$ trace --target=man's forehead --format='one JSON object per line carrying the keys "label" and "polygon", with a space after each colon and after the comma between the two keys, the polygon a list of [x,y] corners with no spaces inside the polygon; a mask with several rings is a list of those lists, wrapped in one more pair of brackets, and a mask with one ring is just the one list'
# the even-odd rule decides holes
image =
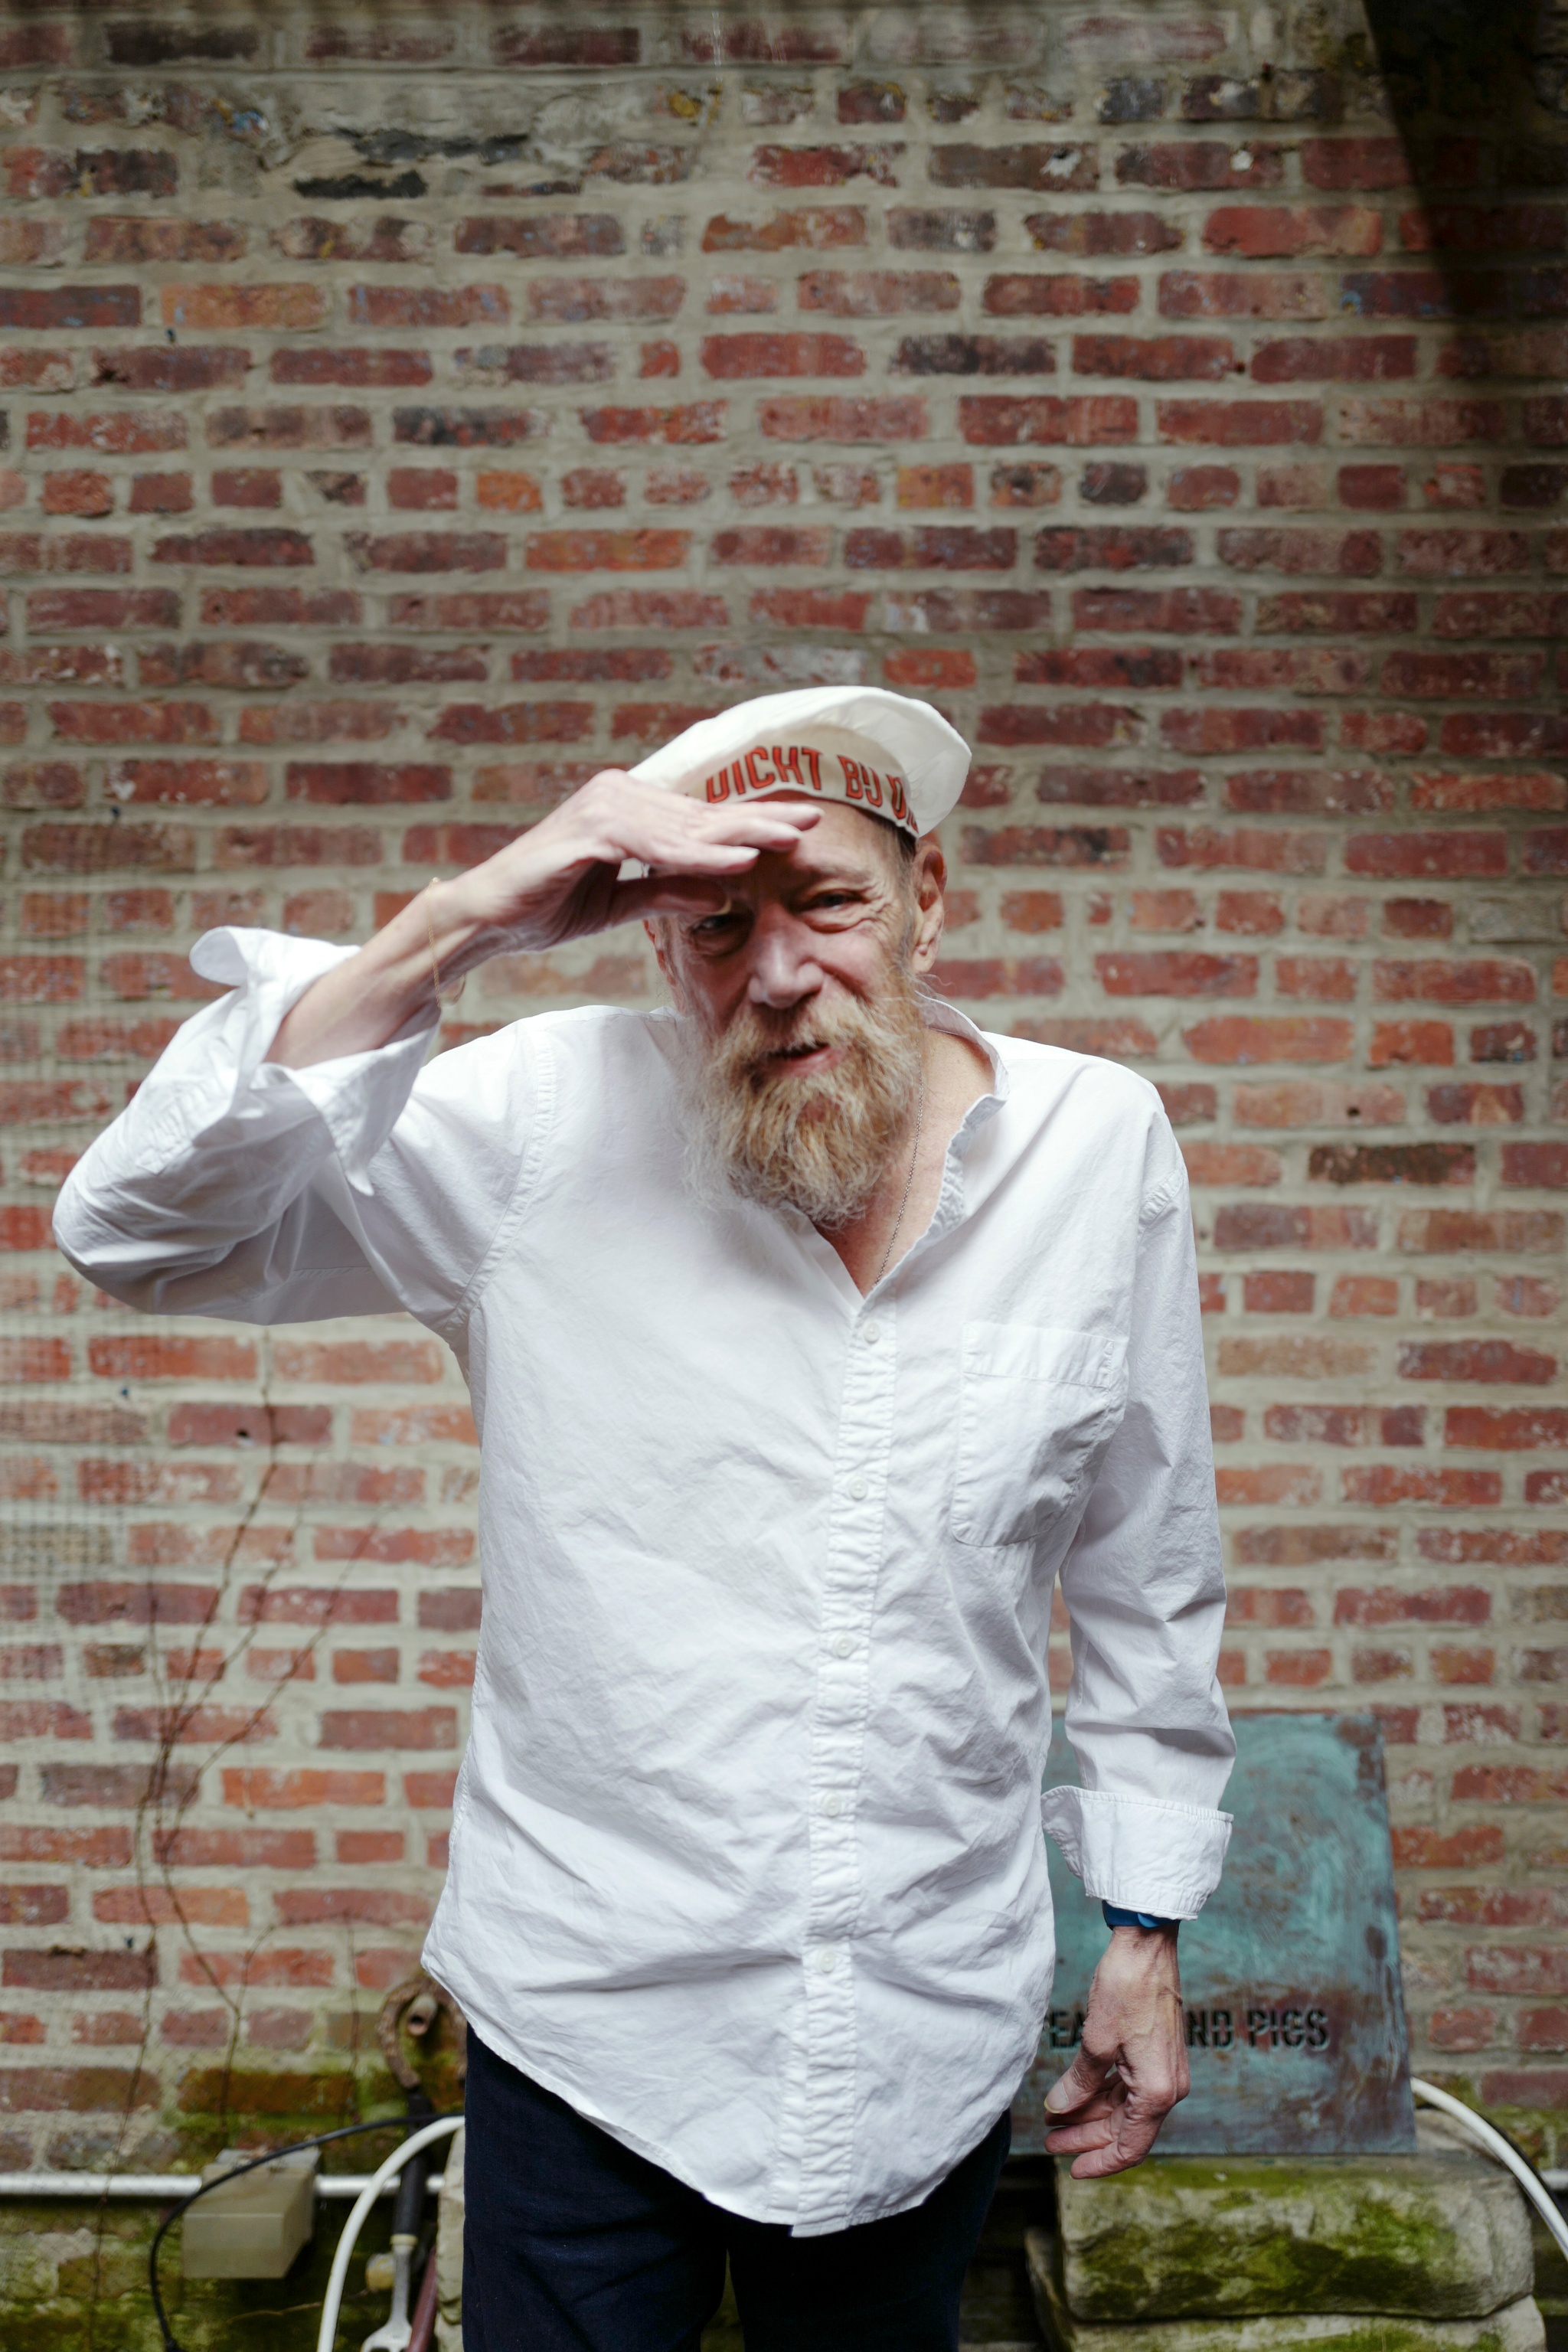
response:
{"label": "man's forehead", "polygon": [[763,863],[770,859],[786,866],[792,876],[856,875],[864,878],[885,869],[900,856],[895,830],[868,813],[844,804],[819,801],[808,793],[780,792],[768,794],[764,805],[805,803],[814,808],[819,822],[801,835],[787,851],[764,853]]}

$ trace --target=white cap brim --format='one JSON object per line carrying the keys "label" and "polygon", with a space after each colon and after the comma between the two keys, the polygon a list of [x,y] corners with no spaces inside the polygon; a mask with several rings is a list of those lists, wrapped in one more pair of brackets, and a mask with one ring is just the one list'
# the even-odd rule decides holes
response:
{"label": "white cap brim", "polygon": [[[696,723],[628,772],[641,781],[666,790],[722,799],[729,794],[715,785],[752,751],[851,739],[869,754],[881,774],[900,784],[909,816],[901,818],[886,800],[877,812],[921,835],[934,829],[957,803],[969,771],[971,751],[952,724],[927,703],[886,689],[868,687],[821,687],[756,698]],[[852,762],[825,758],[817,764],[816,789],[826,796],[866,807],[868,800],[856,783]],[[776,775],[760,784],[753,779],[742,788],[753,794],[802,788]]]}

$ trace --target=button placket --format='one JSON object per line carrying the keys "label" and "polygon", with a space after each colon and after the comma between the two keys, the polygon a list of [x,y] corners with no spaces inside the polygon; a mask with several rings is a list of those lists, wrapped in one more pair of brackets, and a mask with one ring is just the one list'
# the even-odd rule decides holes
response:
{"label": "button placket", "polygon": [[848,2197],[856,2058],[853,1937],[861,1895],[854,1801],[862,1767],[869,1680],[869,1635],[882,1549],[886,1482],[892,1428],[896,1360],[892,1315],[882,1306],[852,1330],[847,1355],[823,1594],[816,1688],[812,1727],[808,1830],[810,1899],[805,1935],[806,2059],[800,2157],[801,2219],[832,2220]]}

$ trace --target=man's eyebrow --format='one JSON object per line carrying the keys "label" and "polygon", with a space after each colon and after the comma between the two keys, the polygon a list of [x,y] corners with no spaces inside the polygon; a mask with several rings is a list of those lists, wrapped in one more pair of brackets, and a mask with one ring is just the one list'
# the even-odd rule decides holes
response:
{"label": "man's eyebrow", "polygon": [[798,850],[789,857],[788,866],[791,875],[805,885],[828,880],[867,886],[875,880],[874,870],[868,866],[857,866],[838,858],[826,863],[814,863]]}

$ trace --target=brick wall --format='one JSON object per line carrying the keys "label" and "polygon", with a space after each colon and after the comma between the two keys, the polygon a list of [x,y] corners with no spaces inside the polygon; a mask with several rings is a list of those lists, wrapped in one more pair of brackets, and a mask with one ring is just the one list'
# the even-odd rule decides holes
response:
{"label": "brick wall", "polygon": [[[265,1332],[140,1321],[92,1295],[47,1248],[51,1188],[198,999],[187,944],[227,919],[356,940],[426,878],[485,854],[606,761],[632,757],[724,700],[793,683],[864,678],[931,695],[976,745],[974,778],[952,824],[948,990],[986,1024],[1128,1060],[1162,1085],[1194,1175],[1234,1600],[1223,1672],[1237,1706],[1375,1707],[1385,1723],[1418,2062],[1476,2086],[1552,2152],[1567,2120],[1568,1415],[1560,1381],[1568,1051],[1564,677],[1568,56],[1501,38],[1502,12],[1325,5],[778,9],[495,5],[361,12],[21,6],[0,17],[5,636],[0,646],[7,837],[3,1189],[5,1544],[2,2164],[172,2147],[184,2116],[338,2115],[365,2011],[409,1965],[437,1889],[477,1618],[471,1426],[449,1358],[402,1322]],[[483,973],[448,1038],[553,1004],[656,993],[640,933]]]}

